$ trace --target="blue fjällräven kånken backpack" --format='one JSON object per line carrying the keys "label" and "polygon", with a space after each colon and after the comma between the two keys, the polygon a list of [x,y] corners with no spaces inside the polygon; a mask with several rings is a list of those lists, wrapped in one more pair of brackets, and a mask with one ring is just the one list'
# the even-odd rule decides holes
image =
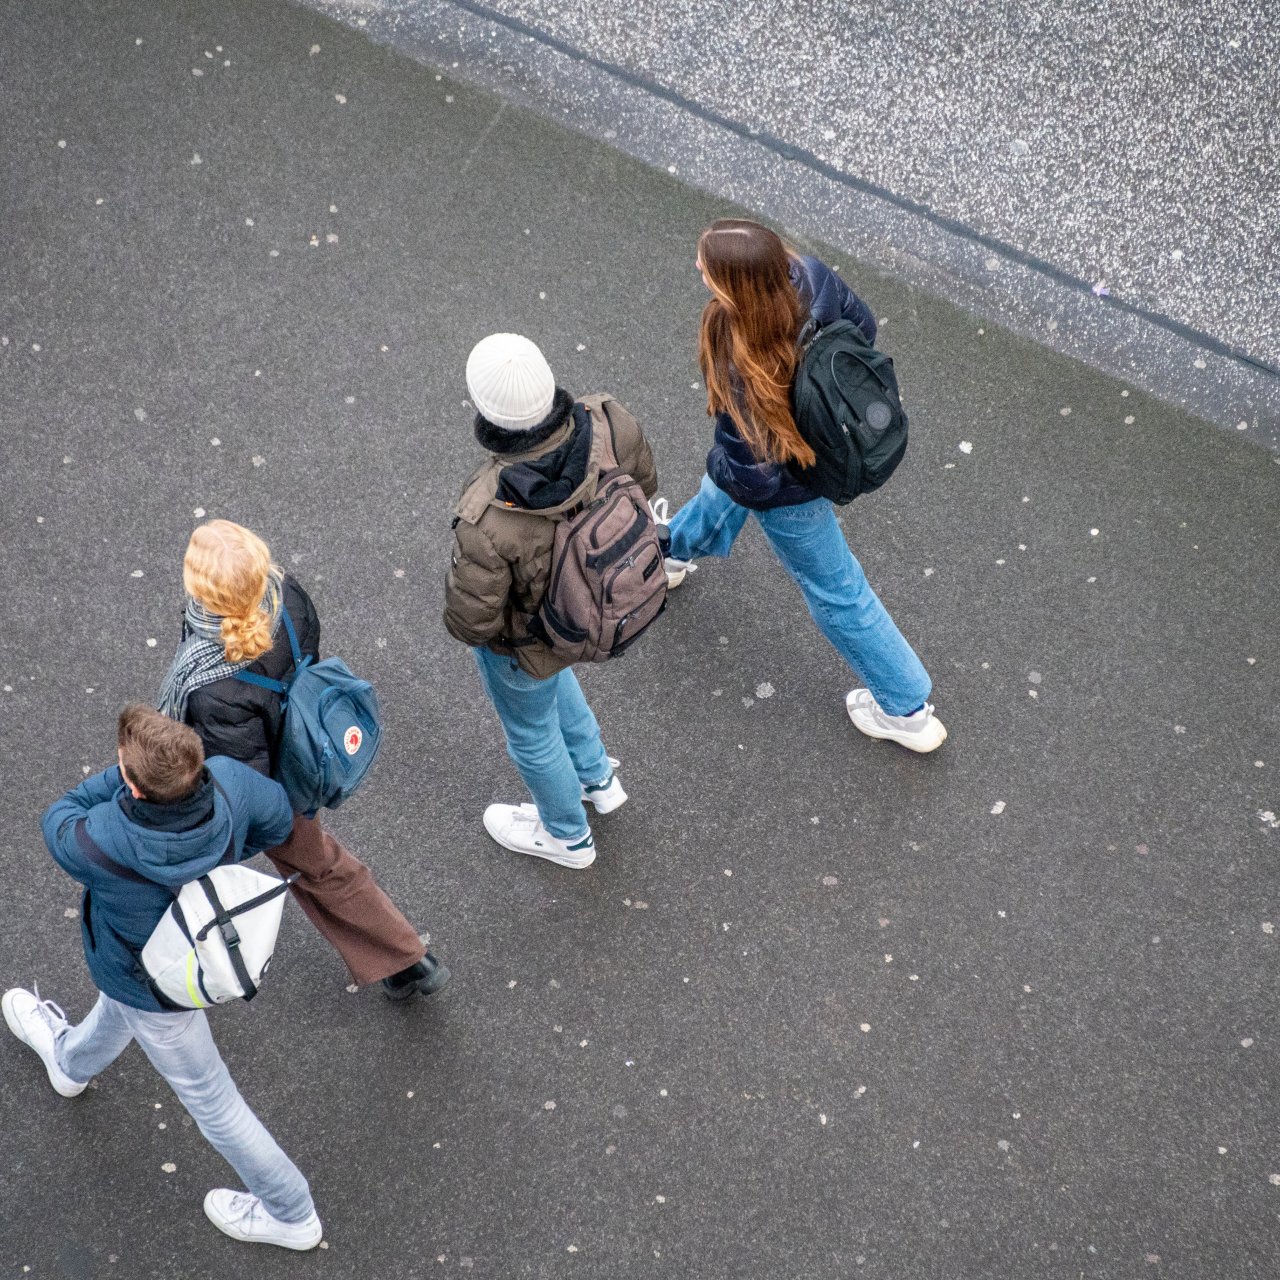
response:
{"label": "blue fj\u00e4llr\u00e4ven k\u00e5nken backpack", "polygon": [[371,684],[355,676],[341,659],[333,657],[317,662],[302,654],[288,610],[281,611],[293,655],[294,669],[284,682],[246,671],[237,673],[236,678],[280,694],[284,719],[274,777],[285,789],[295,812],[312,814],[321,807],[337,808],[358,788],[378,752],[382,731],[377,699]]}

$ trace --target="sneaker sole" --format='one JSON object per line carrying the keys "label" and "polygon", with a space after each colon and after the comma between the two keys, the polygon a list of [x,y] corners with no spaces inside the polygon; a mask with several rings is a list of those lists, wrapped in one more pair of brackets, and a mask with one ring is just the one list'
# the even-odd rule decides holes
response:
{"label": "sneaker sole", "polygon": [[435,974],[430,978],[418,984],[418,990],[425,998],[436,994],[444,988],[451,979],[451,970],[443,964],[439,964]]}
{"label": "sneaker sole", "polygon": [[209,1195],[207,1195],[203,1205],[204,1212],[211,1223],[225,1235],[242,1243],[257,1244],[267,1244],[296,1251],[308,1251],[317,1247],[323,1239],[323,1227],[311,1239],[292,1241],[247,1235],[235,1230],[233,1226],[215,1215],[210,1206]]}
{"label": "sneaker sole", "polygon": [[602,795],[598,797],[584,790],[582,797],[583,804],[591,804],[599,814],[608,814],[623,806],[629,798],[624,791],[620,797],[609,799]]}
{"label": "sneaker sole", "polygon": [[567,855],[562,855],[549,851],[545,852],[521,848],[499,839],[495,836],[498,843],[511,851],[545,860],[570,869],[585,869],[593,863],[596,855],[594,849],[583,859],[568,860]]}
{"label": "sneaker sole", "polygon": [[586,856],[561,854],[551,850],[543,851],[524,848],[511,843],[489,827],[486,821],[486,831],[499,845],[513,852],[546,860],[571,869],[584,869],[594,862],[596,854],[594,846]]}
{"label": "sneaker sole", "polygon": [[5,1021],[15,1038],[32,1049],[40,1059],[52,1088],[61,1096],[69,1098],[79,1096],[88,1086],[87,1082],[83,1084],[71,1081],[68,1076],[65,1082],[59,1080],[54,1071],[44,1060],[27,1037],[17,1016],[10,998],[10,993],[6,993],[1,1002]]}
{"label": "sneaker sole", "polygon": [[864,735],[875,739],[892,741],[916,753],[927,754],[937,749],[947,738],[947,730],[939,721],[935,721],[940,734],[905,735],[892,730],[884,730],[873,722],[869,723],[863,722],[852,709],[847,709],[851,722]]}

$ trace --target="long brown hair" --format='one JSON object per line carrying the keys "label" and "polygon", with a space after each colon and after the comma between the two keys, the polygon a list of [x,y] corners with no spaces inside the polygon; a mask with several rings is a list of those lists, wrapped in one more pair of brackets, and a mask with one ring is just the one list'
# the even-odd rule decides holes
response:
{"label": "long brown hair", "polygon": [[698,242],[698,257],[713,294],[702,314],[698,356],[708,393],[708,415],[724,412],[732,416],[749,448],[759,460],[810,466],[817,460],[813,450],[799,434],[791,411],[790,392],[799,357],[797,339],[807,314],[789,276],[791,255],[778,235],[758,223],[743,219],[719,219],[703,232]]}

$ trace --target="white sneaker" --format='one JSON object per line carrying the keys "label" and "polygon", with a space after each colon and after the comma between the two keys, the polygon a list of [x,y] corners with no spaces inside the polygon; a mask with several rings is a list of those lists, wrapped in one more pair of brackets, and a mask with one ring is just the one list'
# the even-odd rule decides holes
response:
{"label": "white sneaker", "polygon": [[595,860],[596,852],[591,832],[572,842],[565,842],[550,834],[543,826],[534,803],[519,804],[492,804],[485,809],[483,820],[487,831],[497,842],[510,850],[546,859],[566,867],[580,869],[587,867]]}
{"label": "white sneaker", "polygon": [[[668,591],[672,590],[681,585],[688,573],[695,571],[697,566],[694,562],[681,560],[666,556],[664,560],[664,568],[667,578]],[[670,522],[668,500],[664,496],[650,500],[650,509],[656,524],[666,527]]]}
{"label": "white sneaker", "polygon": [[[599,814],[607,814],[622,806],[629,799],[615,772],[611,772],[606,781],[593,785],[582,784],[581,791],[583,804],[591,803]],[[620,765],[620,761],[612,757],[607,757],[611,770],[616,770]]]}
{"label": "white sneaker", "polygon": [[308,1218],[296,1223],[286,1223],[277,1219],[266,1210],[261,1199],[246,1192],[239,1192],[228,1189],[215,1189],[208,1192],[203,1205],[205,1214],[219,1230],[231,1237],[246,1242],[271,1244],[302,1252],[316,1247],[322,1239],[322,1225],[314,1209]]}
{"label": "white sneaker", "polygon": [[894,716],[883,712],[868,688],[856,688],[846,696],[846,708],[851,721],[862,733],[874,738],[892,740],[915,752],[926,753],[935,750],[947,737],[947,730],[934,713],[933,705],[927,703],[919,710],[908,716]]}
{"label": "white sneaker", "polygon": [[16,988],[6,991],[0,1001],[5,1020],[15,1037],[33,1049],[43,1062],[50,1082],[55,1091],[64,1097],[75,1097],[87,1088],[88,1083],[75,1081],[63,1071],[57,1063],[55,1045],[57,1036],[70,1025],[62,1009],[51,1001],[41,1000],[37,989],[33,992]]}
{"label": "white sneaker", "polygon": [[692,561],[683,561],[668,557],[664,559],[664,570],[667,577],[668,591],[672,590],[681,585],[688,573],[696,571],[697,567],[696,563]]}

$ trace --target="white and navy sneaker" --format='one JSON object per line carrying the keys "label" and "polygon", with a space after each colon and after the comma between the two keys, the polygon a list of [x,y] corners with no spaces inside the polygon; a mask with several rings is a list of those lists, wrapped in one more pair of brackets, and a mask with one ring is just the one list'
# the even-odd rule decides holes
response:
{"label": "white and navy sneaker", "polygon": [[935,750],[947,737],[947,730],[934,713],[933,705],[927,703],[909,716],[891,716],[882,710],[868,688],[856,688],[846,696],[846,708],[853,725],[869,737],[894,741],[915,752],[926,753]]}
{"label": "white and navy sneaker", "polygon": [[271,1215],[257,1196],[228,1189],[215,1189],[208,1192],[203,1205],[205,1214],[219,1230],[231,1237],[245,1242],[271,1244],[298,1251],[310,1250],[321,1242],[323,1231],[321,1222],[313,1209],[309,1217],[297,1223],[286,1223]]}
{"label": "white and navy sneaker", "polygon": [[591,865],[597,855],[590,830],[582,837],[566,842],[550,834],[544,827],[534,804],[525,803],[520,805],[492,804],[485,809],[483,820],[487,831],[497,842],[510,850],[545,859],[573,869],[581,869]]}
{"label": "white and navy sneaker", "polygon": [[606,814],[620,808],[629,798],[615,772],[621,762],[615,758],[607,757],[612,772],[603,782],[592,784],[582,784],[581,789],[583,803],[593,805],[598,813]]}
{"label": "white and navy sneaker", "polygon": [[78,1082],[65,1073],[57,1063],[55,1046],[58,1035],[70,1026],[63,1010],[51,1001],[40,999],[38,990],[31,992],[16,988],[6,991],[0,1001],[6,1023],[15,1036],[34,1050],[44,1065],[50,1082],[55,1091],[64,1097],[75,1097],[87,1088],[88,1082]]}

